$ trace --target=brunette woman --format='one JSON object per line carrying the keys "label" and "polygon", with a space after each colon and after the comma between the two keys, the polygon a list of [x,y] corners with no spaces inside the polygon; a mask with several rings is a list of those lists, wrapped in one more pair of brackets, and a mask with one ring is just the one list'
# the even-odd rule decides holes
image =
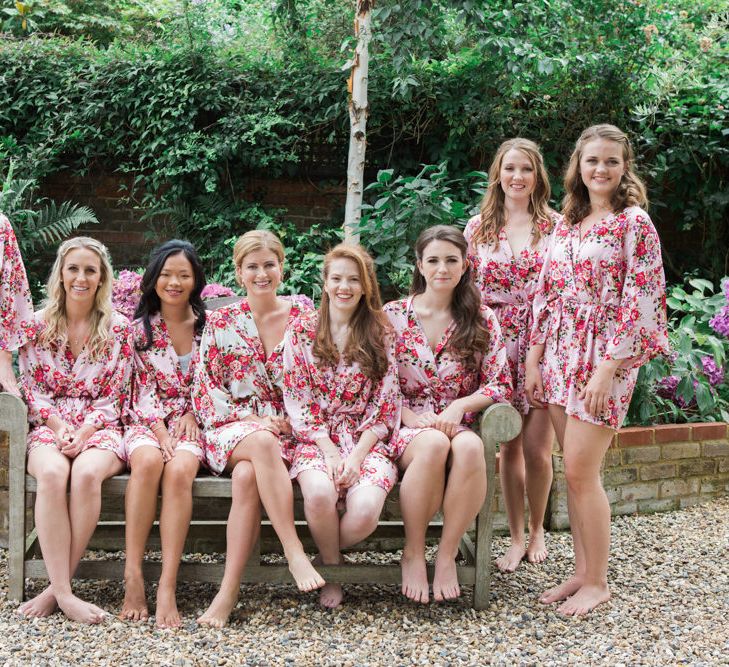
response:
{"label": "brunette woman", "polygon": [[402,593],[416,602],[428,603],[429,593],[425,556],[425,537],[428,523],[442,505],[444,522],[435,565],[433,592],[435,600],[454,599],[460,595],[455,561],[460,540],[482,507],[487,491],[486,468],[482,440],[471,429],[478,412],[495,402],[508,401],[512,396],[505,349],[497,319],[492,311],[481,304],[479,294],[472,282],[471,271],[467,257],[467,244],[462,232],[454,227],[439,225],[423,230],[416,243],[416,263],[409,297],[386,305],[384,310],[397,334],[396,352],[402,401],[402,427],[392,444],[404,474],[399,492],[406,539],[402,562]]}
{"label": "brunette woman", "polygon": [[39,337],[20,349],[19,362],[31,429],[28,436],[27,470],[37,481],[35,524],[50,584],[44,592],[20,607],[21,614],[32,617],[50,615],[58,605],[70,620],[92,623],[100,622],[105,614],[101,609],[76,597],[71,590],[71,579],[99,519],[102,481],[125,469],[121,420],[123,405],[128,400],[132,355],[130,328],[126,319],[113,311],[111,302],[112,270],[106,248],[94,239],[78,236],[61,244],[49,278],[44,308],[34,315]]}
{"label": "brunette woman", "polygon": [[[296,444],[290,475],[298,481],[302,491],[308,526],[319,550],[319,560],[327,566],[341,561],[340,549],[359,543],[375,529],[387,494],[397,481],[397,472],[387,443],[399,420],[399,396],[392,334],[383,313],[372,259],[360,246],[340,244],[325,255],[323,267],[324,287],[319,311],[303,316],[287,333],[284,352],[284,397]],[[341,603],[343,593],[340,584],[327,584],[319,595],[322,606],[333,608]],[[340,519],[338,504],[346,509]]]}
{"label": "brunette woman", "polygon": [[225,571],[219,592],[198,623],[218,627],[225,625],[238,599],[242,574],[258,535],[261,501],[283,547],[290,571],[300,591],[311,591],[325,584],[307,557],[295,529],[293,513],[293,492],[285,462],[292,457],[291,427],[283,411],[282,382],[282,358],[284,333],[290,330],[297,318],[312,307],[309,299],[276,296],[283,277],[284,248],[277,236],[265,230],[253,230],[238,238],[233,252],[237,281],[246,289],[246,298],[234,305],[222,308],[209,315],[200,346],[200,362],[196,370],[193,392],[194,409],[204,429],[206,463],[214,474],[230,473],[233,481],[233,497],[227,525],[227,547]]}
{"label": "brunette woman", "polygon": [[136,310],[133,331],[135,347],[132,400],[127,413],[129,423],[124,434],[125,455],[131,472],[125,497],[126,528],[125,596],[121,617],[130,620],[145,620],[148,616],[142,571],[142,563],[146,541],[154,519],[161,479],[162,505],[159,524],[162,547],[162,570],[157,590],[156,623],[157,627],[178,627],[181,623],[176,604],[176,578],[192,512],[192,484],[203,459],[202,436],[193,412],[190,394],[198,347],[206,316],[201,294],[205,284],[203,269],[194,248],[187,241],[171,240],[153,250],[141,284],[142,295]]}
{"label": "brunette woman", "polygon": [[[480,214],[470,220],[464,232],[469,244],[469,254],[475,283],[481,294],[482,302],[491,308],[499,321],[506,346],[509,369],[514,390],[511,403],[524,416],[522,433],[510,442],[500,444],[500,481],[508,519],[511,541],[510,549],[495,562],[502,571],[514,571],[525,556],[533,563],[541,563],[547,556],[543,524],[552,478],[551,452],[554,434],[547,410],[531,409],[524,390],[525,366],[532,320],[532,304],[550,231],[559,216],[549,209],[550,186],[538,146],[528,139],[514,138],[501,144],[489,169],[489,186],[482,202]],[[529,540],[527,548],[524,532],[524,501],[525,489],[529,504]]]}
{"label": "brunette woman", "polygon": [[565,175],[564,219],[555,228],[546,255],[534,303],[535,319],[526,372],[526,391],[532,405],[547,405],[563,453],[568,492],[568,508],[575,552],[575,573],[564,582],[539,598],[546,604],[564,600],[558,610],[565,615],[583,615],[610,598],[607,575],[610,534],[610,509],[599,472],[606,451],[626,415],[640,364],[668,350],[665,307],[665,283],[658,235],[646,211],[646,189],[634,172],[633,152],[627,136],[613,125],[595,125],[584,131],[578,140]]}

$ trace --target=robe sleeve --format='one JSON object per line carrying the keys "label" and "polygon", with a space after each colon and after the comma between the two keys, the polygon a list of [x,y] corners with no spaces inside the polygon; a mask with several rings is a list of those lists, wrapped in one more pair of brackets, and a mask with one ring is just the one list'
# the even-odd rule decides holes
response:
{"label": "robe sleeve", "polygon": [[149,356],[135,349],[133,361],[133,373],[131,407],[129,414],[132,422],[139,423],[151,428],[156,422],[164,421],[166,414],[157,390],[157,383],[155,379],[156,368],[147,363]]}
{"label": "robe sleeve", "polygon": [[48,374],[52,372],[51,366],[43,361],[42,356],[39,352],[37,342],[28,342],[19,349],[18,360],[22,391],[27,405],[29,423],[33,426],[43,425],[52,416],[61,416],[55,405],[52,392],[46,380]]}
{"label": "robe sleeve", "polygon": [[630,217],[623,239],[623,249],[625,264],[625,276],[620,301],[617,327],[613,339],[608,343],[605,359],[628,360],[623,367],[638,367],[656,356],[669,353],[667,328],[665,279],[661,257],[660,242],[656,231],[647,213],[638,208],[628,211]]}
{"label": "robe sleeve", "polygon": [[509,370],[506,348],[501,329],[495,314],[488,307],[482,307],[482,314],[484,323],[489,335],[488,346],[482,358],[479,379],[479,393],[496,402],[510,402],[512,394],[511,374]]}
{"label": "robe sleeve", "polygon": [[33,337],[33,307],[26,273],[13,229],[7,217],[0,213],[0,351],[11,351],[16,350]]}
{"label": "robe sleeve", "polygon": [[557,294],[551,289],[550,270],[551,259],[556,238],[556,233],[552,233],[547,244],[542,267],[535,291],[532,306],[532,326],[530,334],[530,345],[544,345],[551,325],[552,311],[552,302],[557,298]]}

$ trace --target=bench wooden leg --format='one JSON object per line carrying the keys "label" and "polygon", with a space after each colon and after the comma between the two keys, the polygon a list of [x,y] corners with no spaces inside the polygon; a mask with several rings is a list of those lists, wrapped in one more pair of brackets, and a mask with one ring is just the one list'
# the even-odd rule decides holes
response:
{"label": "bench wooden leg", "polygon": [[473,598],[473,608],[479,610],[487,608],[490,600],[491,564],[492,519],[491,506],[492,493],[487,496],[487,500],[477,518],[476,523],[476,547],[475,570],[475,580]]}

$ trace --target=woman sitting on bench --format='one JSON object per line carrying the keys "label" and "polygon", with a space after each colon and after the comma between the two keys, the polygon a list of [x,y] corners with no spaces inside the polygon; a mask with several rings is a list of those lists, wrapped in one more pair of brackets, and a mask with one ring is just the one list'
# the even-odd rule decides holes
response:
{"label": "woman sitting on bench", "polygon": [[[106,612],[76,597],[72,592],[71,579],[99,520],[102,481],[124,471],[121,413],[129,392],[132,352],[130,328],[126,318],[112,310],[112,270],[106,248],[94,239],[78,236],[61,244],[49,278],[44,306],[35,316],[38,338],[20,349],[19,362],[31,429],[28,438],[27,470],[37,481],[35,524],[50,584],[45,591],[20,607],[20,613],[30,617],[48,616],[58,606],[71,620],[89,623],[99,623]],[[66,499],[70,476],[70,497]]]}

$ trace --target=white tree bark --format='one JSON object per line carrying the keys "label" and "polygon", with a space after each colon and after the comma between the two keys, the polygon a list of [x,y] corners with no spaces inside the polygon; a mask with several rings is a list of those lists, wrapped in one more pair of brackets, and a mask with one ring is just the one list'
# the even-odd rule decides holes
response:
{"label": "white tree bark", "polygon": [[375,0],[356,0],[356,13],[354,23],[355,34],[358,40],[354,56],[350,63],[350,77],[348,82],[349,96],[350,138],[347,172],[347,194],[344,223],[345,241],[358,242],[359,236],[354,230],[361,218],[361,208],[364,185],[364,172],[366,145],[366,123],[369,109],[367,92],[369,59],[368,47],[371,36],[371,11]]}

